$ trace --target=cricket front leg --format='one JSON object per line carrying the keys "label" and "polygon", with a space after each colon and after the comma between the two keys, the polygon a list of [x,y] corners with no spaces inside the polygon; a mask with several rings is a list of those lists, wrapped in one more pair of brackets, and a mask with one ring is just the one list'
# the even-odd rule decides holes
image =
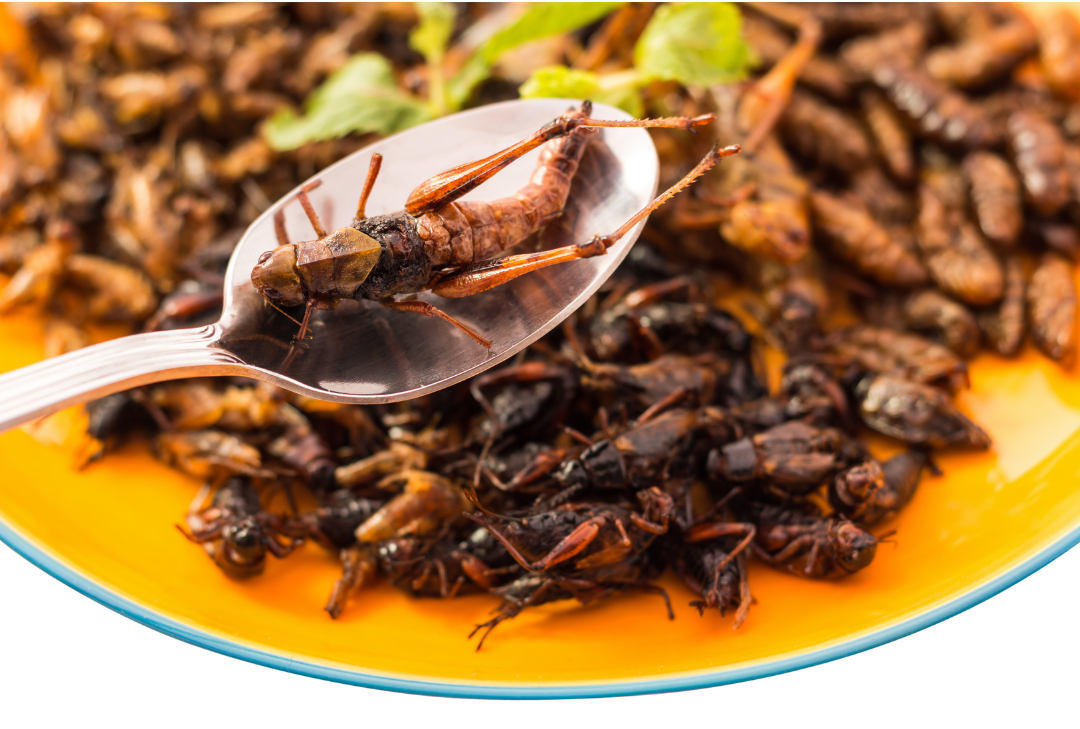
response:
{"label": "cricket front leg", "polygon": [[620,121],[590,119],[591,103],[587,101],[582,104],[581,111],[572,111],[557,118],[526,139],[508,148],[481,160],[459,166],[435,176],[424,182],[411,193],[404,207],[410,215],[417,216],[436,210],[458,199],[492,177],[514,161],[547,142],[571,134],[577,129],[607,127],[657,127],[687,129],[709,123],[715,119],[715,115],[709,114],[693,118],[681,117]]}
{"label": "cricket front leg", "polygon": [[696,167],[681,180],[628,220],[612,234],[595,236],[586,243],[567,246],[537,253],[505,256],[473,264],[436,279],[430,288],[433,292],[446,298],[457,298],[474,295],[506,283],[524,274],[560,263],[602,255],[638,223],[714,166],[721,158],[738,153],[741,148],[737,145],[721,148],[717,144]]}

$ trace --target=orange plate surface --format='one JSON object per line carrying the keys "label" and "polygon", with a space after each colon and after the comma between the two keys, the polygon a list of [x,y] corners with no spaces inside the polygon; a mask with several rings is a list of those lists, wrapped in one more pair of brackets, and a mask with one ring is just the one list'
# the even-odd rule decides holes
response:
{"label": "orange plate surface", "polygon": [[[366,673],[442,682],[511,685],[662,679],[786,659],[881,631],[957,598],[1028,560],[1080,524],[1080,492],[1074,487],[1080,466],[1080,380],[1030,351],[1013,363],[985,355],[972,364],[972,390],[959,397],[962,404],[996,439],[992,453],[942,455],[943,478],[926,478],[911,505],[888,527],[897,529],[896,543],[882,545],[872,566],[849,579],[833,583],[813,583],[753,564],[750,579],[757,603],[740,631],[714,612],[701,617],[687,604],[693,596],[674,579],[664,578],[676,608],[676,620],[668,622],[657,596],[628,595],[583,608],[571,602],[533,609],[497,629],[480,653],[466,637],[473,624],[484,620],[497,601],[483,595],[448,601],[413,599],[383,584],[358,596],[340,621],[331,621],[320,609],[339,570],[334,559],[312,544],[281,563],[272,560],[264,576],[245,582],[232,582],[175,530],[200,485],[157,462],[137,443],[82,472],[74,471],[67,448],[44,445],[21,430],[0,436],[0,517],[33,543],[102,586],[177,621],[253,648]],[[0,320],[0,372],[27,364],[41,357],[40,322],[27,317]]]}
{"label": "orange plate surface", "polygon": [[[693,677],[771,665],[794,665],[808,653],[833,649],[831,658],[870,636],[899,637],[898,625],[966,599],[1006,573],[1029,566],[1080,526],[1080,448],[1080,380],[1029,350],[1013,362],[982,354],[972,365],[972,388],[959,402],[995,438],[992,453],[941,455],[944,478],[927,477],[903,515],[880,529],[896,528],[896,544],[883,544],[870,568],[840,583],[815,583],[752,565],[749,582],[758,602],[740,631],[714,613],[701,617],[686,604],[693,596],[670,576],[663,580],[675,603],[676,620],[668,622],[656,596],[628,595],[584,608],[567,603],[529,610],[497,630],[480,653],[466,637],[473,624],[484,620],[497,601],[482,595],[447,601],[413,599],[383,584],[357,597],[340,621],[330,621],[320,609],[339,570],[334,559],[311,544],[283,562],[272,561],[263,577],[233,583],[175,530],[199,485],[155,461],[137,444],[80,473],[74,470],[67,449],[44,445],[20,430],[0,436],[0,518],[34,546],[117,595],[211,636],[278,657],[383,677],[488,687],[565,687],[630,682],[647,691],[639,682],[689,678],[683,686],[707,684]],[[41,358],[40,321],[27,317],[0,320],[0,373]],[[0,17],[5,36],[14,30]],[[18,45],[4,36],[0,45]]]}

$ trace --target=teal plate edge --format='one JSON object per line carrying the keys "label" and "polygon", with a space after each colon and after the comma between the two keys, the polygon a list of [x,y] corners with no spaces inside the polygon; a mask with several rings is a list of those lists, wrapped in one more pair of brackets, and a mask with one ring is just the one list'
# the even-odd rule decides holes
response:
{"label": "teal plate edge", "polygon": [[551,685],[516,685],[506,686],[437,682],[377,675],[294,659],[227,640],[168,618],[111,591],[49,555],[0,519],[0,540],[43,571],[89,598],[141,624],[182,641],[224,655],[287,672],[333,682],[404,693],[456,698],[517,699],[560,699],[616,697],[689,690],[738,683],[815,666],[855,654],[891,642],[924,629],[977,605],[1036,572],[1080,542],[1080,526],[1023,563],[945,604],[895,625],[834,646],[785,659],[763,662],[744,667],[663,679]]}

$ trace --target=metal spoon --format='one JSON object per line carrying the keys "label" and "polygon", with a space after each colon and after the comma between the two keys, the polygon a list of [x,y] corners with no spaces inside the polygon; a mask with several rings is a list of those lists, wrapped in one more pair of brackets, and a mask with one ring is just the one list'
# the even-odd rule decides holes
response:
{"label": "metal spoon", "polygon": [[[291,241],[316,237],[293,192],[269,208],[246,232],[234,251],[227,271],[223,315],[218,323],[198,328],[137,334],[91,346],[0,376],[0,432],[61,409],[136,386],[185,377],[233,375],[250,377],[319,399],[365,405],[406,400],[447,387],[504,361],[556,326],[593,294],[621,262],[643,227],[641,223],[604,255],[546,268],[476,296],[454,300],[421,294],[494,342],[489,351],[444,321],[388,310],[368,302],[345,301],[335,310],[317,313],[309,347],[298,356],[287,357],[297,326],[266,304],[251,286],[250,274],[260,254],[277,246],[272,217],[284,204]],[[497,104],[443,118],[370,145],[313,176],[323,183],[309,195],[329,230],[350,224],[372,152],[384,155],[383,171],[366,206],[369,216],[400,210],[411,191],[422,181],[451,167],[478,159],[516,143],[578,102],[541,98]],[[588,147],[563,215],[545,233],[544,247],[587,241],[592,235],[611,232],[654,198],[658,180],[658,157],[648,133],[642,128],[608,129]],[[467,195],[465,199],[496,199],[523,186],[535,166],[536,150]],[[596,103],[593,114],[599,119],[629,119],[622,110]]]}

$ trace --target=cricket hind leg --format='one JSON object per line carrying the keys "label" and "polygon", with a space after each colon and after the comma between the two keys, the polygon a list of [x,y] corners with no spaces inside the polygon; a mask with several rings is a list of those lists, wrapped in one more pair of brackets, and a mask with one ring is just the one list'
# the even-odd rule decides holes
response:
{"label": "cricket hind leg", "polygon": [[527,153],[549,141],[566,136],[581,128],[620,127],[664,127],[690,130],[697,126],[709,123],[716,118],[712,113],[696,117],[674,117],[658,119],[628,120],[598,120],[590,117],[591,102],[583,102],[580,112],[572,111],[559,117],[522,141],[486,158],[459,166],[426,180],[411,193],[405,205],[405,211],[416,217],[438,209],[457,200]]}
{"label": "cricket hind leg", "polygon": [[737,145],[721,148],[716,144],[699,164],[681,180],[629,219],[612,234],[595,236],[586,243],[571,245],[536,253],[505,256],[470,265],[437,279],[431,289],[434,293],[447,298],[457,298],[474,295],[506,283],[524,274],[553,265],[579,259],[602,255],[638,223],[714,166],[721,158],[738,153],[741,148]]}
{"label": "cricket hind leg", "polygon": [[383,158],[380,153],[373,153],[369,165],[368,171],[358,204],[355,217],[357,221],[366,219],[366,205],[375,183],[380,172]]}
{"label": "cricket hind leg", "polygon": [[462,331],[484,347],[490,349],[493,343],[460,321],[427,302],[417,300],[403,301],[395,301],[390,300],[381,302],[384,307],[397,311],[417,313],[429,317],[436,317],[448,322]]}

